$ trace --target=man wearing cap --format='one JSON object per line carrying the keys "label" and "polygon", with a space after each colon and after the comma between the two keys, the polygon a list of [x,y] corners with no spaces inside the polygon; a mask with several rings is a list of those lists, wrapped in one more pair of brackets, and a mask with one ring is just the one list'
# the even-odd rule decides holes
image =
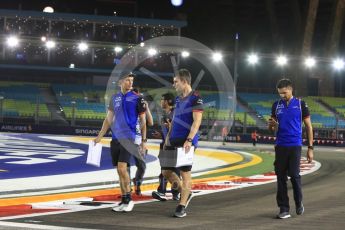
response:
{"label": "man wearing cap", "polygon": [[133,85],[134,75],[133,73],[123,74],[119,81],[120,91],[112,96],[108,108],[107,116],[104,120],[101,131],[94,141],[96,143],[100,142],[102,138],[110,127],[112,131],[111,152],[113,166],[117,167],[122,197],[121,201],[118,206],[114,207],[112,210],[116,212],[128,212],[132,211],[134,204],[131,198],[130,178],[127,169],[132,155],[138,156],[138,149],[134,142],[136,133],[136,127],[139,116],[141,127],[142,140],[140,147],[143,152],[146,150],[146,120],[145,116],[146,106],[142,97],[131,90]]}

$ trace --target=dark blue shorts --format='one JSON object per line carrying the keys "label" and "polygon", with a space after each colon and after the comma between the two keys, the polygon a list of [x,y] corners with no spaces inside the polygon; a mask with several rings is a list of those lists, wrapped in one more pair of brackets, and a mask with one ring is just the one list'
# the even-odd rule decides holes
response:
{"label": "dark blue shorts", "polygon": [[123,162],[129,164],[130,164],[131,158],[133,154],[133,156],[137,155],[138,151],[138,146],[134,144],[135,143],[131,140],[112,140],[110,144],[111,153],[112,161],[113,166],[117,166],[118,162]]}

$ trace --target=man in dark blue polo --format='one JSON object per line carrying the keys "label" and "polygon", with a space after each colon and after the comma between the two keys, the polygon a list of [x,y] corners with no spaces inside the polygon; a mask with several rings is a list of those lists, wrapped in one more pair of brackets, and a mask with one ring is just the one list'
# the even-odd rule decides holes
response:
{"label": "man in dark blue polo", "polygon": [[[160,151],[162,151],[168,131],[169,130],[168,123],[172,121],[174,110],[175,96],[171,93],[166,93],[161,96],[161,98],[160,105],[163,111],[163,116],[161,120],[161,132],[154,131],[156,132],[152,135],[156,138],[162,138],[162,142],[160,145]],[[162,173],[159,176],[159,185],[157,189],[157,191],[153,191],[152,193],[152,197],[158,200],[162,201],[166,201],[167,199],[166,195],[167,181],[164,177]],[[177,189],[172,187],[171,192],[173,196],[173,200],[179,200],[179,193]],[[175,172],[177,176],[181,176],[178,168],[175,168]]]}
{"label": "man in dark blue polo", "polygon": [[[174,86],[179,96],[175,99],[175,108],[173,117],[165,143],[164,149],[168,150],[172,150],[178,147],[183,147],[188,154],[192,146],[197,147],[198,141],[198,137],[197,133],[199,129],[202,120],[203,104],[202,99],[198,93],[192,90],[191,83],[191,73],[186,69],[180,69],[174,79]],[[176,209],[174,215],[176,217],[182,217],[186,216],[186,209],[193,195],[191,191],[192,182],[191,173],[192,165],[179,167],[182,180],[175,174],[175,168],[167,167],[162,167],[162,172],[165,178],[172,184],[172,188],[177,189],[180,191],[181,196],[179,204]]]}
{"label": "man in dark blue polo", "polygon": [[277,178],[277,193],[276,197],[278,206],[280,210],[276,218],[283,219],[291,217],[289,212],[290,210],[287,184],[288,176],[290,177],[293,189],[296,212],[297,215],[302,215],[304,211],[304,207],[302,201],[302,194],[300,170],[300,163],[302,144],[302,123],[304,123],[308,137],[308,142],[307,159],[310,164],[313,159],[313,131],[309,111],[306,103],[302,100],[297,98],[292,95],[292,82],[288,79],[282,79],[278,81],[276,88],[281,99],[275,102],[272,107],[272,113],[268,123],[270,130],[277,131],[276,137],[275,156],[275,160],[274,165]]}
{"label": "man in dark blue polo", "polygon": [[[104,120],[101,131],[94,141],[96,143],[100,142],[102,138],[110,127],[112,131],[111,152],[113,166],[117,167],[122,197],[120,204],[112,209],[113,211],[120,212],[128,212],[132,211],[134,204],[131,198],[130,178],[127,170],[127,166],[130,162],[131,156],[140,157],[137,153],[146,151],[146,118],[145,113],[146,109],[146,105],[142,97],[141,97],[136,93],[132,91],[134,76],[132,73],[122,75],[119,81],[119,85],[121,89],[118,93],[113,95],[109,104],[107,116]],[[138,147],[135,143],[136,127],[138,120],[138,116],[140,118],[142,141],[140,145],[141,151],[138,151]]]}

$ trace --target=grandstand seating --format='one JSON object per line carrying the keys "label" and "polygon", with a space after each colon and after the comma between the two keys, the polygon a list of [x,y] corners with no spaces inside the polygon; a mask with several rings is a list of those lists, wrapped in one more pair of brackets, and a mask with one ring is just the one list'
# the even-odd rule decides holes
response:
{"label": "grandstand seating", "polygon": [[277,100],[278,96],[274,94],[268,94],[248,93],[239,93],[238,96],[242,101],[246,102],[248,106],[256,112],[258,116],[262,117],[264,120],[268,121],[269,118],[271,114],[271,109],[273,102]]}
{"label": "grandstand seating", "polygon": [[[62,108],[67,119],[71,121],[73,108],[72,101],[76,101],[75,108],[75,118],[82,120],[100,120],[104,119],[106,110],[105,101],[103,96],[105,93],[105,87],[89,85],[43,84],[16,82],[0,82],[0,95],[4,96],[3,107],[3,115],[6,117],[35,117],[37,108],[39,117],[48,118],[51,116],[44,99],[40,94],[40,87],[51,87],[59,104]],[[237,105],[236,108],[235,120],[242,124],[246,123],[249,126],[256,126],[258,117],[267,120],[270,116],[272,103],[279,98],[278,95],[272,94],[244,93],[239,93],[238,97],[247,107]],[[345,98],[319,97],[306,97],[302,99],[308,104],[312,119],[314,128],[333,128],[337,125],[337,120],[334,115],[318,102],[322,101],[328,105],[340,114],[345,115]],[[227,120],[231,119],[233,107],[232,99],[224,92],[202,91],[201,94],[204,100],[204,120]],[[167,89],[144,89],[145,94],[150,95],[150,100],[154,101],[157,106],[162,94],[167,92]],[[338,128],[345,128],[345,121],[341,118],[338,122]],[[153,112],[154,119],[157,120],[157,113]],[[255,119],[252,111],[255,111],[257,118]],[[172,94],[175,91],[171,90]]]}
{"label": "grandstand seating", "polygon": [[76,101],[75,108],[75,119],[86,119],[97,120],[104,119],[106,110],[103,96],[105,92],[105,87],[98,87],[90,85],[68,85],[56,84],[51,86],[55,93],[58,100],[64,112],[67,119],[71,119],[73,115],[72,112],[73,108],[72,101]]}
{"label": "grandstand seating", "polygon": [[3,108],[3,115],[6,117],[34,117],[37,110],[38,110],[38,116],[42,118],[47,118],[51,115],[45,103],[44,98],[40,96],[39,84],[28,83],[14,82],[0,82],[0,94],[4,97]]}
{"label": "grandstand seating", "polygon": [[[345,109],[345,101],[344,99],[325,97],[306,97],[302,99],[307,103],[307,104],[310,111],[313,125],[316,128],[332,128],[336,126],[336,119],[334,115],[317,102],[317,100],[322,100],[328,104],[332,107],[336,108],[338,112],[343,108]],[[248,104],[248,106],[257,112],[257,114],[261,116],[267,121],[270,116],[271,112],[271,107],[273,102],[278,99],[278,96],[273,94],[267,94],[245,93],[241,93],[237,96],[241,99]],[[345,123],[343,120],[339,120],[338,125],[341,128],[345,128]]]}

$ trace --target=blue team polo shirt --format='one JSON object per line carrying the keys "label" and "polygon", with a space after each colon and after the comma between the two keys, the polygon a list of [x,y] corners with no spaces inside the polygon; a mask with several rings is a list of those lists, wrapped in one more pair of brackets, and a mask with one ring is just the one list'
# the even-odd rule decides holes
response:
{"label": "blue team polo shirt", "polygon": [[[203,103],[202,99],[198,93],[193,90],[189,95],[183,98],[178,96],[175,100],[175,108],[173,117],[171,130],[170,137],[170,142],[174,142],[174,140],[181,140],[185,141],[187,138],[191,128],[193,121],[193,112],[203,112]],[[196,134],[193,139],[192,144],[197,147],[198,141],[198,135]]]}
{"label": "blue team polo shirt", "polygon": [[108,109],[114,112],[115,119],[113,122],[111,127],[112,131],[112,138],[116,140],[125,139],[133,140],[134,141],[136,133],[136,127],[139,115],[146,112],[146,107],[143,98],[133,91],[130,91],[125,94],[120,92],[112,96]]}
{"label": "blue team polo shirt", "polygon": [[279,124],[277,133],[276,142],[276,146],[283,146],[287,147],[292,146],[302,146],[302,123],[304,119],[310,116],[308,108],[305,102],[298,98],[292,97],[288,106],[286,101],[282,100],[277,101],[273,104],[271,117],[277,120]]}

